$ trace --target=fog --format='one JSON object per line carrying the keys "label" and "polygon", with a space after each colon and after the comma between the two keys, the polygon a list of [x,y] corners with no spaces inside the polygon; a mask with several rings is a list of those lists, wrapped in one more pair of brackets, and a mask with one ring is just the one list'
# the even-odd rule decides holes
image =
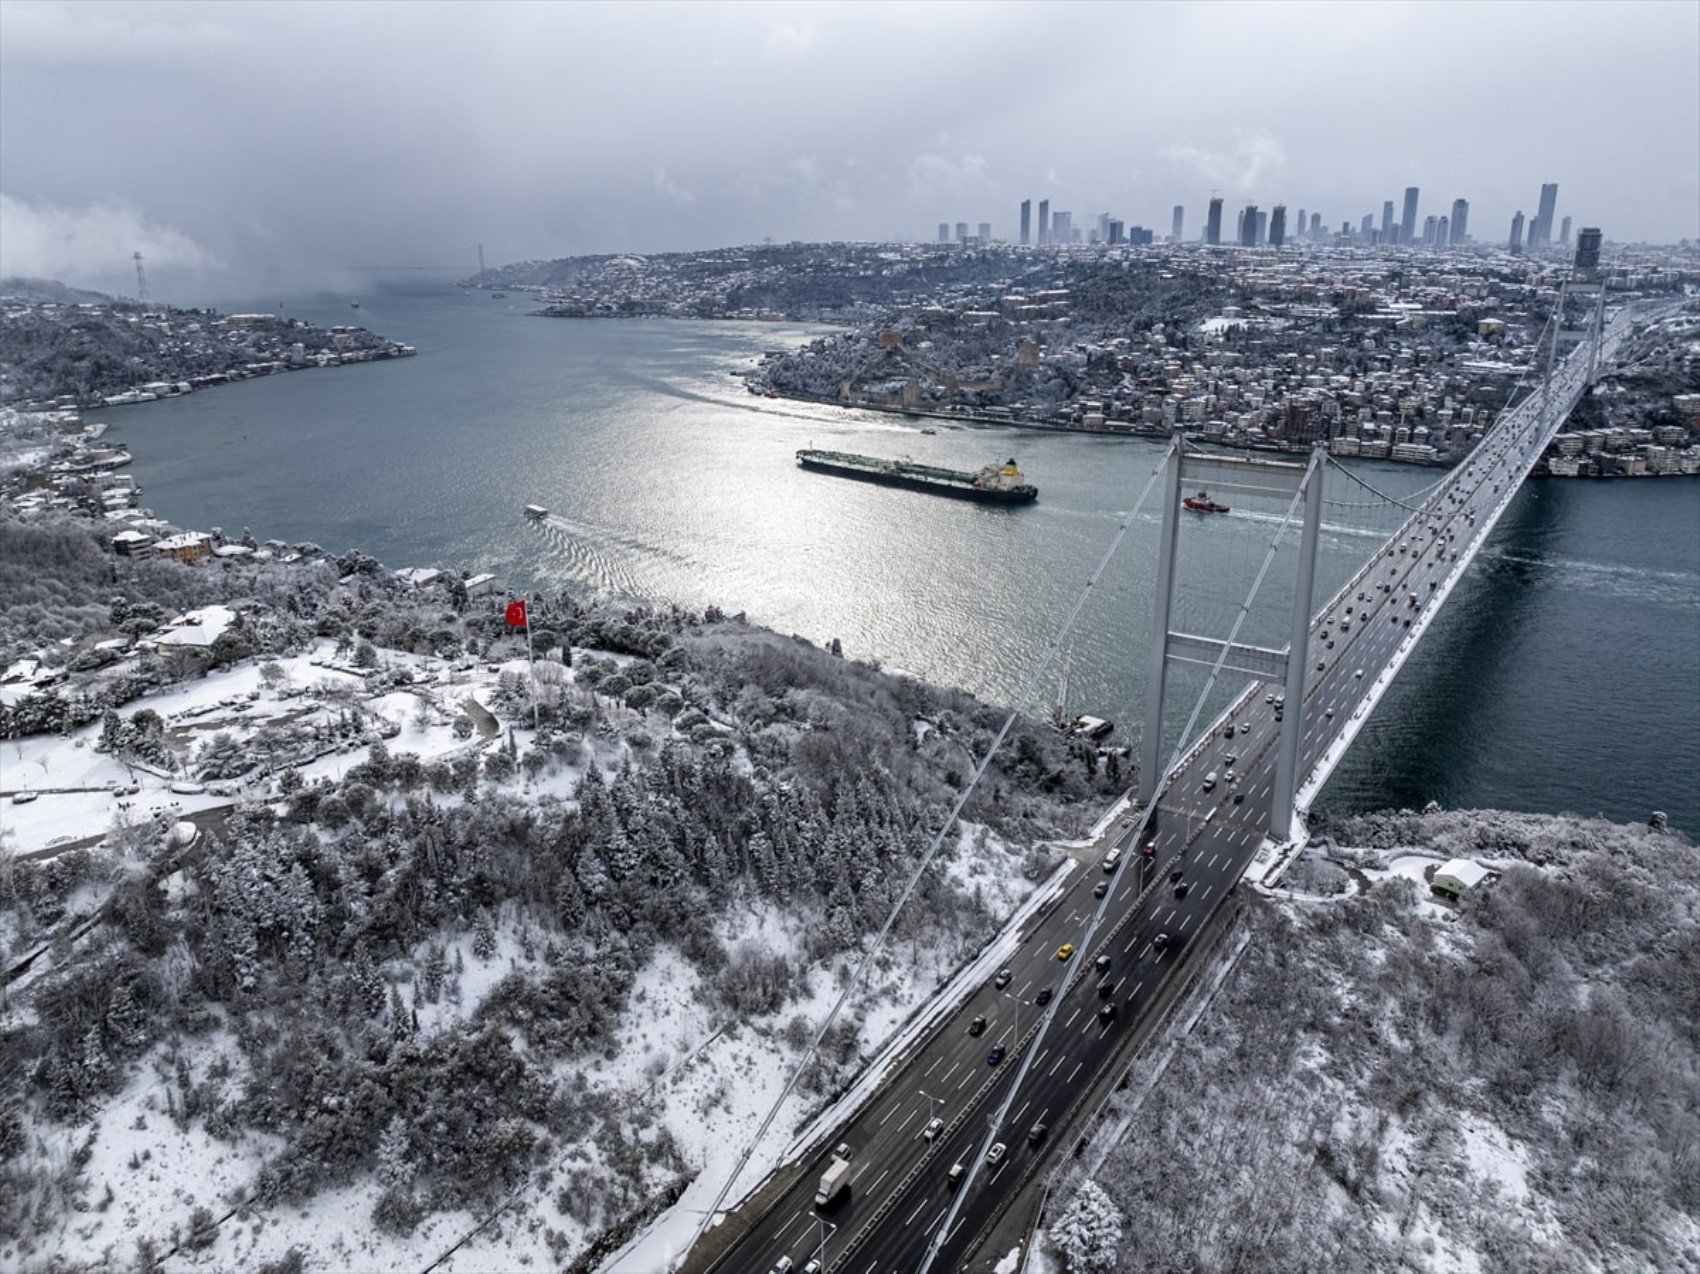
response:
{"label": "fog", "polygon": [[480,242],[490,263],[583,252],[670,250],[773,239],[931,239],[938,221],[990,222],[996,235],[1013,237],[1019,200],[1047,198],[1083,226],[1102,212],[1167,233],[1171,205],[1187,205],[1187,238],[1197,237],[1209,195],[1321,212],[1334,228],[1419,185],[1424,216],[1467,197],[1475,238],[1502,242],[1514,210],[1534,214],[1541,182],[1560,183],[1558,216],[1604,228],[1609,239],[1669,242],[1700,234],[1700,26],[1693,4],[706,5],[8,3],[0,8],[0,270],[131,293],[133,251],[144,253],[154,294],[179,300],[354,283],[353,265],[474,264]]}

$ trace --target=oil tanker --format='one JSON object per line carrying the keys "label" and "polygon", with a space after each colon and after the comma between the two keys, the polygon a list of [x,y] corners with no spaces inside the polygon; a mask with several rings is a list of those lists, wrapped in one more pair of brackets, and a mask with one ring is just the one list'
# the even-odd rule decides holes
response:
{"label": "oil tanker", "polygon": [[798,463],[802,468],[885,485],[904,487],[988,503],[1021,504],[1037,500],[1037,488],[1024,480],[1013,458],[1003,465],[992,464],[974,472],[958,471],[921,464],[908,460],[894,460],[814,449],[804,449],[797,452]]}

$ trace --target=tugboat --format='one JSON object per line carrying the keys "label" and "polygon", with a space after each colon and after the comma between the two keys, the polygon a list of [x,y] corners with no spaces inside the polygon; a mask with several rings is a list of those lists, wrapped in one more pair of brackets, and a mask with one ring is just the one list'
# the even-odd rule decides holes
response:
{"label": "tugboat", "polygon": [[1052,714],[1053,727],[1065,736],[1093,741],[1101,740],[1113,732],[1114,726],[1109,720],[1095,716],[1082,714],[1071,717],[1067,714],[1066,701],[1068,692],[1071,652],[1065,649],[1060,675],[1057,701]]}
{"label": "tugboat", "polygon": [[1224,514],[1230,511],[1229,507],[1211,500],[1205,490],[1199,490],[1196,495],[1183,499],[1184,507],[1192,511],[1203,513],[1215,513]]}

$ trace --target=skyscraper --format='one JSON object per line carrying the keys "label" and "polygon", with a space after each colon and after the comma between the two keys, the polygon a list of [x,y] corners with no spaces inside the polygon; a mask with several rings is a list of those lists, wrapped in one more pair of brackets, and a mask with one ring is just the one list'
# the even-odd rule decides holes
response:
{"label": "skyscraper", "polygon": [[1319,242],[1323,238],[1322,221],[1320,213],[1312,213],[1309,230],[1309,238],[1314,242]]}
{"label": "skyscraper", "polygon": [[1359,230],[1359,236],[1363,243],[1368,244],[1374,242],[1375,229],[1373,213],[1366,213],[1362,218]]}
{"label": "skyscraper", "polygon": [[1258,215],[1258,210],[1256,204],[1248,204],[1242,213],[1240,223],[1239,244],[1243,247],[1254,247],[1257,241],[1256,234]]}
{"label": "skyscraper", "polygon": [[1071,211],[1059,211],[1051,216],[1051,233],[1050,241],[1055,244],[1072,244],[1074,235]]}
{"label": "skyscraper", "polygon": [[1261,246],[1267,242],[1268,213],[1264,211],[1256,211],[1253,217],[1254,224],[1253,233],[1253,246]]}
{"label": "skyscraper", "polygon": [[1038,208],[1038,244],[1042,246],[1050,244],[1051,236],[1049,205],[1048,199],[1040,201]]}
{"label": "skyscraper", "polygon": [[1450,242],[1454,244],[1464,244],[1467,240],[1467,222],[1469,210],[1469,205],[1467,201],[1461,198],[1455,200],[1452,206],[1450,222]]}
{"label": "skyscraper", "polygon": [[1537,214],[1530,229],[1529,244],[1531,249],[1543,248],[1550,245],[1558,187],[1556,183],[1542,184]]}
{"label": "skyscraper", "polygon": [[1284,244],[1286,232],[1286,210],[1285,205],[1276,205],[1271,212],[1268,227],[1268,241],[1271,247],[1280,248]]}
{"label": "skyscraper", "polygon": [[1583,227],[1578,234],[1574,266],[1577,271],[1593,271],[1598,269],[1602,236],[1601,230],[1596,227]]}
{"label": "skyscraper", "polygon": [[1124,239],[1124,221],[1110,217],[1107,221],[1107,227],[1105,242],[1113,245],[1122,243]]}
{"label": "skyscraper", "polygon": [[956,239],[960,242],[965,242],[968,238],[968,225],[965,221],[956,223],[955,229]]}
{"label": "skyscraper", "polygon": [[1509,250],[1515,253],[1522,251],[1525,219],[1524,213],[1520,210],[1515,213],[1512,220],[1508,244]]}
{"label": "skyscraper", "polygon": [[989,242],[991,238],[991,223],[978,223],[978,237],[981,242]]}
{"label": "skyscraper", "polygon": [[950,239],[950,228],[949,223],[943,222],[938,223],[938,241],[947,243]]}
{"label": "skyscraper", "polygon": [[1403,214],[1399,238],[1401,243],[1411,243],[1415,238],[1418,230],[1417,223],[1419,188],[1414,186],[1405,188],[1403,204]]}
{"label": "skyscraper", "polygon": [[1209,245],[1219,245],[1221,241],[1221,229],[1223,202],[1222,197],[1214,197],[1209,200],[1205,242]]}
{"label": "skyscraper", "polygon": [[1562,221],[1561,225],[1560,240],[1561,245],[1565,247],[1569,247],[1570,243],[1573,218],[1567,215]]}
{"label": "skyscraper", "polygon": [[1019,241],[1022,246],[1028,246],[1030,242],[1032,204],[1030,199],[1024,199],[1020,205],[1020,222]]}
{"label": "skyscraper", "polygon": [[1305,240],[1308,222],[1306,209],[1301,208],[1294,223],[1292,237],[1296,242]]}
{"label": "skyscraper", "polygon": [[1425,220],[1422,235],[1422,243],[1427,246],[1434,246],[1437,242],[1439,231],[1438,218],[1431,214]]}
{"label": "skyscraper", "polygon": [[1180,242],[1183,236],[1184,210],[1184,205],[1175,205],[1173,208],[1171,238],[1175,242]]}
{"label": "skyscraper", "polygon": [[1434,241],[1435,246],[1447,246],[1450,242],[1450,222],[1448,216],[1441,216],[1438,220]]}
{"label": "skyscraper", "polygon": [[1393,242],[1393,224],[1394,205],[1391,200],[1386,200],[1383,205],[1381,224],[1381,240],[1385,245]]}

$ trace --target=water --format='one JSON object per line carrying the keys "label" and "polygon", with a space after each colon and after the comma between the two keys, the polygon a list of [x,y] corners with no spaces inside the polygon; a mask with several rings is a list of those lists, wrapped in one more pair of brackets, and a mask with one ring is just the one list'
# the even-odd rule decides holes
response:
{"label": "water", "polygon": [[[356,321],[419,347],[416,359],[279,376],[107,413],[113,436],[131,444],[148,505],[178,524],[368,551],[392,567],[427,565],[493,571],[509,583],[745,612],[755,620],[1005,702],[1015,700],[1162,453],[1156,442],[942,425],[929,437],[915,420],[753,398],[733,376],[766,350],[811,339],[809,328],[761,324],[541,320],[525,316],[528,301],[446,290],[308,303],[288,312],[328,323]],[[1700,482],[1665,479],[1649,483],[1540,482],[1524,489],[1323,795],[1322,805],[1340,811],[1427,802],[1592,813],[1637,820],[1662,807],[1679,827],[1700,831]],[[1148,505],[1088,601],[1070,649],[1069,709],[1111,716],[1131,743],[1139,731],[1157,526]],[[1188,517],[1175,626],[1225,635],[1285,508],[1237,504],[1230,517]],[[808,444],[971,468],[1014,455],[1042,493],[1036,506],[996,509],[801,472],[793,452]],[[1318,596],[1338,586],[1397,520],[1353,506],[1365,493],[1332,477]],[[1240,639],[1279,647],[1286,640],[1296,534],[1280,550]],[[1403,495],[1434,481],[1433,471],[1369,464],[1359,471],[1382,490]],[[1177,740],[1203,679],[1180,679],[1171,695],[1165,737]],[[1038,687],[1032,710],[1047,711],[1058,689],[1054,670]],[[553,510],[542,526],[520,516],[526,502]]]}

